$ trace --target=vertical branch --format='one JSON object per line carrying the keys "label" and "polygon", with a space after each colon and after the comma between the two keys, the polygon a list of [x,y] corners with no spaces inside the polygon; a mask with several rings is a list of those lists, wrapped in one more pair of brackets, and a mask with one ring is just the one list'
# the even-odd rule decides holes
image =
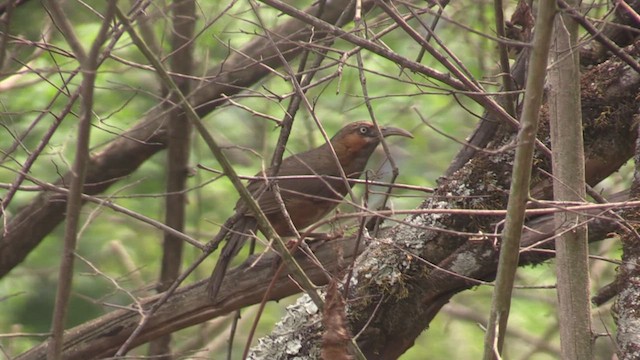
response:
{"label": "vertical branch", "polygon": [[499,358],[503,347],[510,308],[512,291],[519,258],[520,242],[524,221],[524,215],[529,192],[533,154],[535,146],[540,106],[542,102],[544,87],[544,82],[552,33],[552,26],[556,11],[554,0],[546,0],[539,4],[536,28],[527,79],[523,110],[520,122],[521,124],[517,139],[517,145],[512,174],[505,226],[502,236],[502,241],[497,276],[493,294],[490,318],[485,335],[484,350],[484,360],[490,360]]}
{"label": "vertical branch", "polygon": [[[552,55],[553,63],[549,74],[550,86],[549,96],[551,141],[553,146],[552,164],[554,179],[554,200],[559,201],[586,201],[585,187],[584,156],[580,91],[579,52],[577,47],[578,25],[569,15],[564,14],[555,18],[554,28],[555,36]],[[585,225],[577,226],[584,221],[584,217],[576,213],[563,212],[555,215],[558,236],[556,240],[558,309],[560,328],[562,359],[589,360],[592,356],[592,339],[590,315],[587,229]],[[579,1],[571,1],[570,6],[575,7]]]}
{"label": "vertical branch", "polygon": [[51,16],[74,53],[80,64],[83,79],[81,83],[80,94],[81,98],[80,107],[81,106],[76,147],[76,154],[71,173],[71,182],[67,199],[65,231],[62,257],[60,265],[56,298],[52,323],[52,339],[48,351],[48,359],[62,359],[64,327],[73,280],[74,256],[77,240],[77,233],[82,203],[82,195],[86,171],[90,157],[89,150],[91,123],[94,95],[94,85],[99,64],[100,48],[106,40],[111,21],[114,15],[115,0],[109,2],[102,25],[93,43],[89,53],[87,54],[66,18],[60,5],[55,1],[48,1],[47,6]]}
{"label": "vertical branch", "polygon": [[[640,331],[640,315],[637,310],[637,300],[640,295],[640,268],[638,264],[640,257],[640,243],[637,237],[637,225],[635,231],[627,230],[621,235],[622,249],[622,260],[625,265],[618,268],[618,273],[613,288],[618,294],[612,309],[617,327],[616,341],[618,358],[622,360],[632,360],[640,349],[640,342],[637,335]],[[634,157],[635,165],[633,180],[630,193],[630,200],[640,198],[640,136],[636,140],[636,152]],[[625,220],[637,223],[640,219],[640,213],[636,207],[625,211]],[[637,131],[640,132],[640,126]]]}
{"label": "vertical branch", "polygon": [[514,90],[514,83],[511,77],[507,45],[503,40],[507,39],[505,35],[503,4],[502,0],[494,0],[494,6],[496,26],[496,32],[501,41],[498,41],[499,56],[502,82],[503,87],[505,92],[503,105],[506,111],[513,116],[515,116],[515,95],[510,92]]}
{"label": "vertical branch", "polygon": [[10,31],[10,26],[14,8],[15,8],[15,0],[8,0],[6,4],[6,12],[0,16],[0,31],[2,31],[2,35],[0,37],[0,71],[4,72],[4,68],[6,57],[7,45],[9,37]]}
{"label": "vertical branch", "polygon": [[[157,38],[152,25],[152,19],[148,11],[147,10],[141,11],[137,17],[136,25],[138,26],[142,38],[152,51],[159,56],[163,53],[162,48]],[[140,5],[138,0],[130,0],[131,8],[136,8]],[[147,6],[142,6],[141,9],[143,9]],[[179,31],[176,27],[175,31]],[[175,11],[179,11],[175,9],[174,14],[175,16]],[[174,31],[174,36],[177,34]],[[174,52],[176,49],[174,46]]]}
{"label": "vertical branch", "polygon": [[[184,231],[186,207],[186,195],[184,191],[189,171],[188,166],[190,147],[190,136],[192,127],[184,112],[177,104],[181,101],[179,96],[166,88],[165,93],[169,94],[169,101],[165,102],[170,109],[168,130],[167,177],[165,204],[165,224],[178,231]],[[182,95],[190,92],[190,81],[181,75],[192,74],[193,66],[192,41],[195,25],[195,0],[174,0],[173,5],[172,55],[170,59],[171,70],[175,73],[174,80]],[[165,292],[180,275],[180,270],[184,245],[183,241],[171,234],[165,232],[163,243],[163,254],[158,292]],[[152,342],[149,349],[149,356],[170,359],[170,335],[166,335]]]}

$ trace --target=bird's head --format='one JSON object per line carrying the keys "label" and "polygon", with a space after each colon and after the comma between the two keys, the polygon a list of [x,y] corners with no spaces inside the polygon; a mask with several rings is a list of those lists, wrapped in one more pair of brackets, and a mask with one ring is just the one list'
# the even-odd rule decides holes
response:
{"label": "bird's head", "polygon": [[394,135],[412,138],[414,137],[408,131],[398,128],[386,126],[379,126],[380,132],[378,132],[378,128],[372,123],[364,121],[358,121],[346,125],[331,138],[331,143],[335,150],[343,167],[353,161],[360,163],[363,168],[366,164],[366,162],[377,146],[380,142],[381,137],[394,136]]}
{"label": "bird's head", "polygon": [[[336,133],[331,140],[332,145],[341,147],[343,146],[353,151],[357,151],[371,146],[375,147],[380,141],[378,130],[374,124],[366,121],[359,121],[348,124]],[[413,138],[412,134],[405,130],[399,128],[384,126],[379,126],[380,134],[384,137],[397,135],[398,136]]]}

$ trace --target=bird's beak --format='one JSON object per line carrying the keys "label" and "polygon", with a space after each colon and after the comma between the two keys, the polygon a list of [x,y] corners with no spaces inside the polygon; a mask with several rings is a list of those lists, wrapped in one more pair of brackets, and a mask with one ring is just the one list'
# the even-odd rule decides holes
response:
{"label": "bird's beak", "polygon": [[407,131],[399,128],[382,126],[380,129],[381,133],[383,137],[391,136],[395,135],[400,136],[411,138],[413,138],[413,135]]}

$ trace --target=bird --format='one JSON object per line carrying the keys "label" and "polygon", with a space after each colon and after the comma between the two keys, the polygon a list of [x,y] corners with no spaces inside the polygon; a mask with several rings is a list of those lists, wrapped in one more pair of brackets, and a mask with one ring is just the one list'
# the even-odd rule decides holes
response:
{"label": "bird", "polygon": [[[373,122],[357,121],[348,124],[341,128],[329,141],[318,147],[283,159],[275,177],[290,177],[277,180],[280,195],[291,221],[297,230],[301,230],[319,221],[339,205],[354,183],[341,178],[340,166],[348,179],[356,179],[361,176],[370,157],[383,137],[398,136],[413,138],[410,132],[396,127],[384,126],[377,127]],[[235,206],[236,215],[226,235],[227,241],[220,254],[208,283],[209,297],[212,301],[216,298],[230,262],[241,249],[245,241],[257,232],[257,220],[241,198]],[[265,174],[270,174],[274,171],[270,168],[257,174],[247,185],[248,190],[277,233],[283,237],[296,235],[283,213],[281,204],[278,200],[272,186],[268,184]],[[330,147],[336,152],[334,157]]]}

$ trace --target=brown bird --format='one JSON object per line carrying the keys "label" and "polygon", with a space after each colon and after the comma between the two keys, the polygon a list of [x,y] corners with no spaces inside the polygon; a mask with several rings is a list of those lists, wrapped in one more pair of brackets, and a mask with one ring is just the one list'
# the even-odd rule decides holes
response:
{"label": "brown bird", "polygon": [[[327,142],[317,148],[285,158],[282,162],[276,176],[293,176],[316,175],[318,177],[293,179],[279,179],[277,183],[288,214],[297,230],[301,230],[317,222],[330,212],[342,201],[348,190],[344,179],[330,179],[321,176],[341,177],[338,165]],[[382,137],[395,135],[413,138],[410,133],[402,129],[391,127],[380,127],[380,135],[374,124],[367,122],[354,122],[345,126],[329,140],[346,177],[354,179],[360,177],[364,170],[368,160]],[[257,221],[241,199],[234,208],[242,215],[231,225],[227,242],[223,248],[209,281],[209,296],[213,301],[216,297],[229,264],[239,251],[247,238],[256,232]],[[274,193],[268,184],[265,188],[265,180],[251,180],[248,184],[247,188],[257,202],[276,232],[281,236],[291,236],[295,235],[286,220]],[[265,176],[262,171],[256,177]]]}

